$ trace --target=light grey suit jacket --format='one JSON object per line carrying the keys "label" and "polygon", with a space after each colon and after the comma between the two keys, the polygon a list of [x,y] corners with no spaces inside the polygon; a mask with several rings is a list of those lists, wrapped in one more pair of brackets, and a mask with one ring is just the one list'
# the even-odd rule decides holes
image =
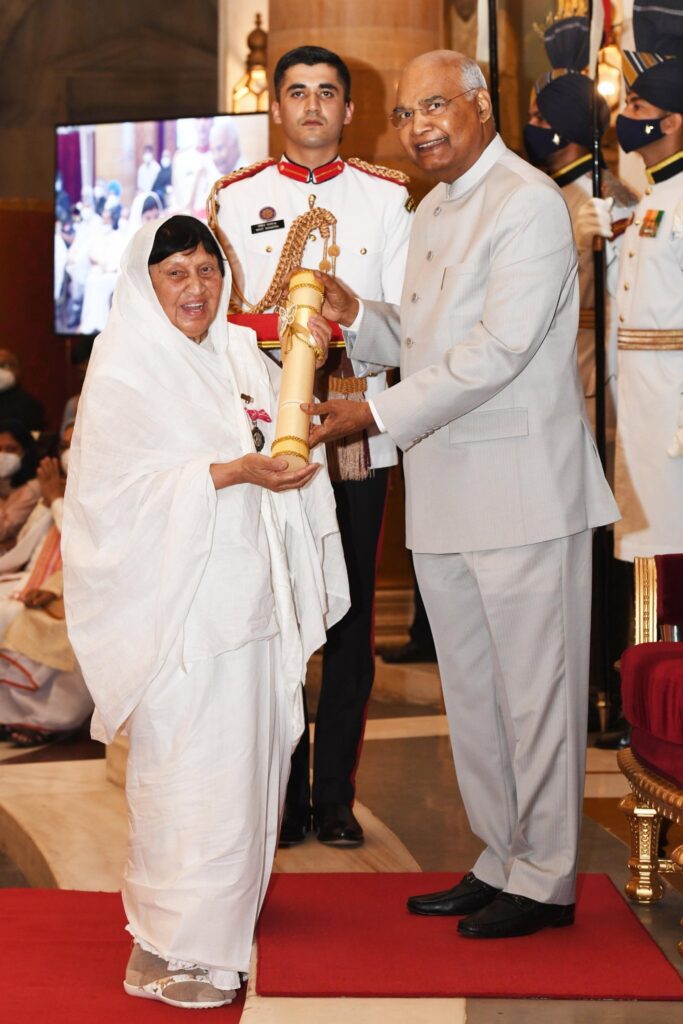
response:
{"label": "light grey suit jacket", "polygon": [[550,179],[516,156],[496,137],[472,168],[451,185],[438,184],[421,203],[413,222],[401,308],[367,301],[358,333],[348,344],[358,371],[400,365],[402,381],[372,401],[387,431],[405,453],[407,545],[415,551],[437,553],[511,547],[567,536],[618,519],[618,511],[603,473],[587,421],[577,368],[578,293],[576,255],[568,212],[560,192]]}

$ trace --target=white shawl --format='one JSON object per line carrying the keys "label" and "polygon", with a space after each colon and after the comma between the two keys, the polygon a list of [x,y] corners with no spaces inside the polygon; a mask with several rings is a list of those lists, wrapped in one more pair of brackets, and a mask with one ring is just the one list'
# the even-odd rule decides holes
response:
{"label": "white shawl", "polygon": [[[199,347],[183,335],[166,317],[151,285],[147,263],[158,224],[151,222],[138,231],[125,251],[107,326],[96,341],[79,405],[71,449],[62,538],[68,634],[96,705],[104,737],[109,742],[141,700],[147,687],[167,663],[184,666],[280,633],[283,653],[283,677],[291,707],[293,743],[304,727],[299,694],[309,656],[325,641],[325,630],[341,618],[349,606],[348,587],[331,486],[323,469],[305,489],[278,494],[247,484],[215,490],[209,471],[210,463],[230,461],[255,450],[242,393],[276,419],[276,397],[271,373],[249,329],[226,326],[226,310],[231,282],[226,271],[220,307],[206,340]],[[274,425],[261,423],[268,453]]]}

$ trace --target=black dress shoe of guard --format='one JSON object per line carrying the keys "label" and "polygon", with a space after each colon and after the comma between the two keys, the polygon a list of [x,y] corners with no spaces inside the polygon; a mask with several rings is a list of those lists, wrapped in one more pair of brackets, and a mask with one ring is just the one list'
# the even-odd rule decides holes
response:
{"label": "black dress shoe of guard", "polygon": [[492,902],[501,891],[477,878],[473,873],[469,871],[458,884],[447,890],[408,897],[407,908],[413,914],[429,916],[454,916],[471,914]]}
{"label": "black dress shoe of guard", "polygon": [[304,842],[306,832],[310,830],[311,818],[310,808],[303,808],[285,804],[283,819],[278,844],[279,848],[288,848]]}
{"label": "black dress shoe of guard", "polygon": [[430,662],[436,662],[436,653],[433,647],[426,647],[418,644],[411,640],[402,646],[397,648],[387,648],[381,652],[381,656],[384,662],[388,664],[406,664]]}
{"label": "black dress shoe of guard", "polygon": [[574,924],[575,904],[559,905],[543,903],[524,896],[501,892],[494,900],[481,910],[458,922],[458,933],[465,937],[482,938],[506,938],[531,935],[546,927],[562,927]]}
{"label": "black dress shoe of guard", "polygon": [[626,727],[620,730],[605,733],[599,736],[595,741],[595,747],[599,749],[608,750],[619,750],[627,748],[631,745],[631,728],[629,724]]}
{"label": "black dress shoe of guard", "polygon": [[364,841],[363,829],[355,817],[350,806],[346,804],[330,803],[324,803],[313,806],[314,825],[317,829],[317,837],[320,842],[328,845],[342,847],[356,847],[361,845]]}

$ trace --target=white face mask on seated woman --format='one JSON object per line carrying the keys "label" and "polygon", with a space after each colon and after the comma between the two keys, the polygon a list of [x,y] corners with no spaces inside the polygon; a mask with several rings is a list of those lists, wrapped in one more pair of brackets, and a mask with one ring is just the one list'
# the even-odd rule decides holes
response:
{"label": "white face mask on seated woman", "polygon": [[9,452],[4,452],[0,451],[0,478],[5,478],[13,476],[19,469],[21,465],[21,457],[17,454]]}
{"label": "white face mask on seated woman", "polygon": [[16,377],[13,371],[5,367],[0,367],[0,392],[3,392],[15,386],[16,382]]}

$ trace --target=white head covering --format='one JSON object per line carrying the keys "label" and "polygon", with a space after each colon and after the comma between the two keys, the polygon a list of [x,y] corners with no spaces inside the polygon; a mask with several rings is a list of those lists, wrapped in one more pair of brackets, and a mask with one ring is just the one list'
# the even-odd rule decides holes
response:
{"label": "white head covering", "polygon": [[[243,394],[275,419],[276,399],[268,369],[250,329],[227,327],[226,314],[231,281],[226,272],[218,313],[203,344],[197,346],[168,320],[152,287],[147,263],[159,224],[150,221],[136,233],[125,252],[107,326],[95,343],[79,405],[71,452],[62,541],[68,632],[98,710],[107,740],[112,738],[167,661],[183,665],[280,633],[292,707],[293,739],[303,726],[298,695],[308,657],[324,640],[324,633],[348,608],[348,589],[330,482],[322,471],[306,489],[277,495],[252,485],[238,485],[216,492],[208,469],[213,462],[228,462],[255,450]],[[269,445],[273,425],[260,423]]]}

